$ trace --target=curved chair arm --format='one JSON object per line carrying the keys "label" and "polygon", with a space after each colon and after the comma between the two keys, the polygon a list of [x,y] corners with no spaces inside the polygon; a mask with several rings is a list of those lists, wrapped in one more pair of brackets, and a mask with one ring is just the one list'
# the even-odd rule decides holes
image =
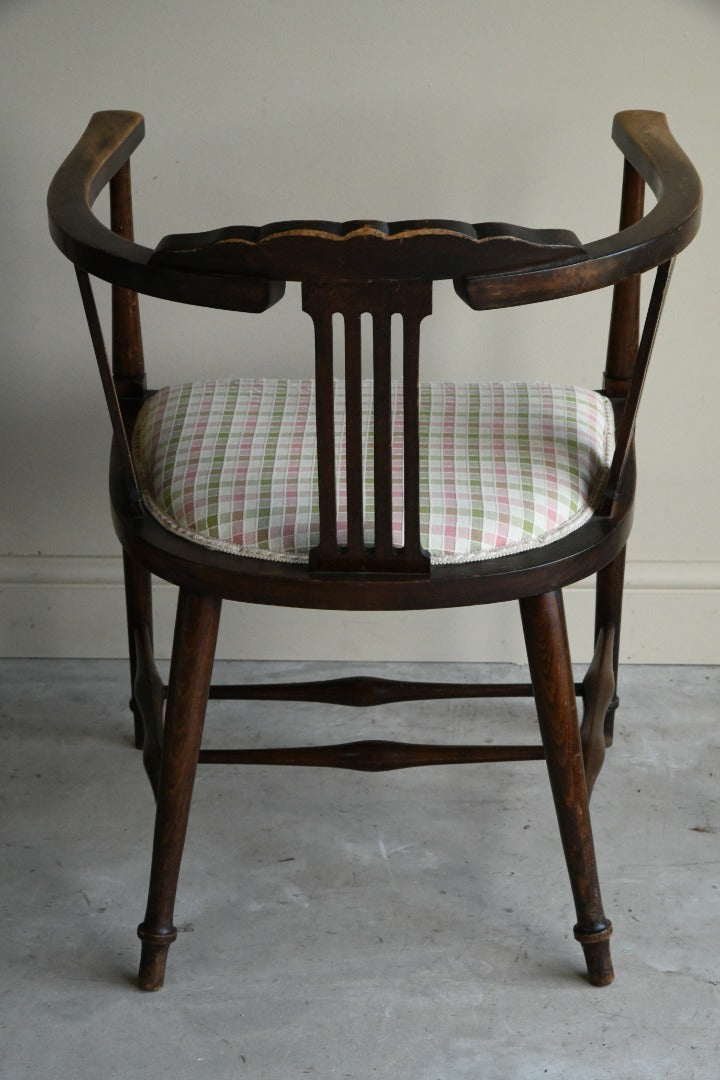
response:
{"label": "curved chair arm", "polygon": [[126,111],[103,111],[94,114],[81,138],[58,170],[49,188],[47,204],[51,236],[58,247],[77,267],[100,278],[137,292],[199,305],[257,312],[265,310],[283,295],[284,283],[251,277],[224,278],[210,274],[186,273],[149,266],[153,250],[119,236],[97,219],[91,208],[98,194],[130,157],[144,137],[144,119],[139,113]]}
{"label": "curved chair arm", "polygon": [[658,202],[649,213],[630,226],[602,239],[585,245],[587,258],[582,264],[469,278],[455,283],[457,292],[470,306],[479,309],[525,304],[601,288],[637,273],[641,273],[670,260],[691,242],[699,228],[702,203],[702,185],[694,166],[670,133],[665,114],[646,110],[631,110],[615,114],[612,137],[629,163],[655,194]]}
{"label": "curved chair arm", "polygon": [[138,113],[127,111],[108,111],[94,113],[81,138],[57,171],[49,188],[47,204],[51,237],[62,252],[78,266],[94,274],[93,256],[113,258],[139,266],[146,264],[151,253],[149,249],[121,238],[100,223],[92,212],[91,207],[101,190],[127,161],[144,137],[144,118]]}

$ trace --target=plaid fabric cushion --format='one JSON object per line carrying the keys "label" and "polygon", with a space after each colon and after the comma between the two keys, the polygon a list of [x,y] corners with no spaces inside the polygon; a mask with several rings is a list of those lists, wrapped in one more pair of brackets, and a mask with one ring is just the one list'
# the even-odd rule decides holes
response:
{"label": "plaid fabric cushion", "polygon": [[[500,556],[548,544],[580,526],[591,516],[602,494],[614,447],[614,427],[610,402],[591,390],[541,383],[423,384],[420,389],[421,471],[421,538],[435,564],[467,562]],[[258,558],[303,563],[319,538],[313,381],[234,379],[164,388],[144,404],[135,427],[133,453],[145,506],[164,527],[203,546]],[[399,387],[393,388],[393,533],[395,545],[402,545],[402,399]],[[363,385],[366,543],[373,543],[372,438],[372,383]],[[347,535],[344,466],[344,383],[337,382],[335,400],[339,542]]]}

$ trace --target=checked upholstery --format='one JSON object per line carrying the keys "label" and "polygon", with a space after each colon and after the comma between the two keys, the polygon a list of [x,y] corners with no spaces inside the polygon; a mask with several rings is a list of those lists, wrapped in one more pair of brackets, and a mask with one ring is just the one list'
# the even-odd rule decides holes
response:
{"label": "checked upholstery", "polygon": [[[615,444],[613,414],[607,398],[590,390],[544,383],[421,383],[420,387],[420,537],[434,564],[460,563],[492,558],[545,545],[578,528],[593,514],[602,495]],[[319,528],[314,385],[313,380],[228,379],[219,381],[187,383],[162,389],[144,404],[134,431],[133,454],[145,507],[164,527],[203,546],[257,558],[302,563],[319,540]],[[395,383],[392,400],[393,450],[393,543],[399,547],[403,543],[402,396]],[[365,530],[371,544],[374,526],[372,384],[363,383],[363,437]],[[335,384],[336,444],[339,542],[347,540],[345,465],[345,383]]]}

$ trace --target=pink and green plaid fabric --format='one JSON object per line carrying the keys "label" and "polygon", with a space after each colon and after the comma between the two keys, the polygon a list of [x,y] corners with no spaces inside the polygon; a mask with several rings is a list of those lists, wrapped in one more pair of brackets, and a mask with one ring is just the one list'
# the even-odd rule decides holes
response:
{"label": "pink and green plaid fabric", "polygon": [[[592,515],[602,494],[614,448],[614,427],[610,402],[596,392],[558,384],[500,383],[422,383],[420,389],[421,497],[421,539],[435,564],[460,563],[502,556],[547,544],[578,528]],[[165,387],[144,404],[135,427],[133,453],[145,506],[165,528],[206,547],[258,558],[303,563],[319,536],[316,454],[314,383],[310,381],[232,379]],[[402,545],[402,395],[397,385],[393,394],[393,534],[395,545]],[[363,384],[366,543],[373,543],[373,467],[372,383]],[[347,537],[345,482],[344,383],[336,383],[335,410],[339,543]]]}

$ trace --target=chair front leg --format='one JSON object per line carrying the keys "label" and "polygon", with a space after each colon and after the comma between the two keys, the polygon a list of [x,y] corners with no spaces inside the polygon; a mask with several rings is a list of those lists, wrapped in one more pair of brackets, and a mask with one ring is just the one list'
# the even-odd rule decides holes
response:
{"label": "chair front leg", "polygon": [[567,636],[562,595],[559,590],[520,601],[524,634],[541,735],[577,916],[574,932],[584,951],[590,983],[599,986],[606,985],[614,979],[608,940],[613,928],[603,912],[589,812],[587,789],[578,721],[573,675]]}
{"label": "chair front leg", "polygon": [[139,983],[143,990],[157,990],[163,985],[168,948],[177,935],[173,920],[175,898],[211,678],[222,601],[181,590],[179,595],[160,768],[151,873],[146,915],[137,932],[142,942]]}

